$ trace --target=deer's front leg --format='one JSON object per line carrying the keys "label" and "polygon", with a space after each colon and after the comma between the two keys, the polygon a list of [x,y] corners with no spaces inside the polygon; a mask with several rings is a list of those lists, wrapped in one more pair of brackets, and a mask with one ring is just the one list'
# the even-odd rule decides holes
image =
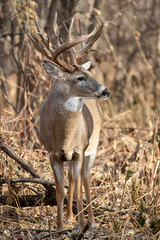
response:
{"label": "deer's front leg", "polygon": [[73,161],[71,161],[70,163],[69,161],[68,174],[68,179],[69,183],[68,196],[67,212],[66,220],[68,224],[69,223],[72,221],[73,217],[72,205],[73,203],[73,197],[74,185],[75,187],[74,182],[73,166]]}
{"label": "deer's front leg", "polygon": [[77,203],[78,215],[78,219],[80,227],[81,230],[84,226],[84,216],[83,205],[82,198],[83,200],[82,191],[82,184],[81,177],[81,173],[80,173],[77,178],[76,180],[75,189],[75,194]]}
{"label": "deer's front leg", "polygon": [[82,195],[82,181],[81,177],[82,163],[83,160],[80,158],[75,160],[74,159],[73,171],[74,177],[75,187],[74,191],[77,203],[77,207],[79,215],[78,214],[78,218],[81,230],[84,226],[84,214],[83,210]]}
{"label": "deer's front leg", "polygon": [[53,171],[55,178],[56,191],[57,209],[57,230],[62,230],[64,228],[63,223],[63,210],[64,192],[64,169],[63,162],[62,162],[55,157],[56,156],[51,155],[50,158],[50,160]]}

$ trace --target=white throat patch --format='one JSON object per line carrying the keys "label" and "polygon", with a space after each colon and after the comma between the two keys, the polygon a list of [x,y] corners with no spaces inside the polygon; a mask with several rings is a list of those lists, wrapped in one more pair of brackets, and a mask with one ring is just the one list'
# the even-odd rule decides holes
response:
{"label": "white throat patch", "polygon": [[65,110],[68,111],[74,112],[79,111],[82,109],[83,103],[82,98],[78,97],[72,97],[68,99],[65,103]]}

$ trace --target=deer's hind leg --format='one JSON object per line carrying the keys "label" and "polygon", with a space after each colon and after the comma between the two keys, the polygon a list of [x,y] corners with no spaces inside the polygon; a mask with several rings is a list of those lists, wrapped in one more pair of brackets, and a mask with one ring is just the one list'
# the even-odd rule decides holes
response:
{"label": "deer's hind leg", "polygon": [[82,229],[84,225],[84,215],[83,211],[82,194],[82,181],[81,177],[82,159],[79,157],[75,157],[77,158],[73,158],[69,165],[69,185],[68,198],[67,215],[67,219],[68,221],[72,219],[73,215],[72,211],[73,195],[73,191],[75,196],[77,203],[78,217],[79,225],[80,223],[80,228]]}
{"label": "deer's hind leg", "polygon": [[82,170],[82,173],[83,183],[85,191],[86,198],[86,202],[88,206],[88,219],[91,223],[93,228],[95,227],[95,222],[92,206],[91,201],[92,203],[92,200],[90,190],[90,171],[92,167],[96,156],[97,151],[96,149],[93,153],[88,156],[87,155],[84,159]]}

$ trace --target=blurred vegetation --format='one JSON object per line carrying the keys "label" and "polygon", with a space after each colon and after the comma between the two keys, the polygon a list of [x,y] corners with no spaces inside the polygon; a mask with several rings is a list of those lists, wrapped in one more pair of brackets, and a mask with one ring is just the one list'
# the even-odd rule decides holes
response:
{"label": "blurred vegetation", "polygon": [[[35,50],[26,33],[35,33],[34,15],[38,15],[40,25],[45,32],[49,32],[52,40],[52,29],[55,11],[57,11],[60,26],[64,20],[67,24],[73,16],[75,17],[74,30],[74,36],[78,35],[79,18],[81,20],[84,33],[88,32],[103,22],[104,26],[102,35],[93,47],[98,51],[90,54],[92,65],[91,70],[94,76],[110,90],[111,96],[108,101],[102,102],[104,113],[104,125],[102,130],[98,154],[92,173],[91,181],[92,185],[91,189],[92,193],[97,229],[92,239],[160,239],[160,171],[159,167],[160,155],[160,110],[159,106],[160,96],[160,23],[159,19],[160,13],[160,0],[141,0],[137,1],[127,0],[40,0],[1,0],[0,9],[0,136],[6,144],[14,149],[17,154],[25,160],[39,173],[46,179],[52,179],[52,174],[46,152],[39,140],[39,114],[41,105],[47,94],[53,81],[45,72],[42,65],[44,57]],[[51,233],[55,226],[55,207],[46,206],[21,208],[17,202],[17,208],[12,208],[8,202],[8,206],[0,205],[0,233],[1,239],[44,239],[46,232]],[[10,178],[21,178],[30,176],[23,169],[2,151],[0,151],[0,177],[8,183],[0,185],[0,194],[8,196],[18,196],[26,194],[33,194],[37,191],[43,193],[44,189],[41,185],[28,183],[11,184]],[[72,232],[64,233],[60,239],[75,239],[76,231],[74,227]],[[51,234],[47,237],[51,240]],[[71,227],[76,226],[76,222]]]}

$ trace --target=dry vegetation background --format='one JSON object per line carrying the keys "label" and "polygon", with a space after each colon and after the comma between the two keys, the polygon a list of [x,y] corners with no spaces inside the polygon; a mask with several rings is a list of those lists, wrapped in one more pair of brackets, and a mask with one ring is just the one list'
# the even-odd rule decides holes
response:
{"label": "dry vegetation background", "polygon": [[[160,91],[160,0],[154,0],[96,0],[29,0],[1,0],[0,7],[0,139],[0,239],[77,239],[77,224],[76,219],[71,227],[66,225],[67,230],[57,235],[55,228],[56,207],[49,196],[48,204],[46,195],[53,191],[54,181],[46,150],[40,145],[38,132],[40,107],[48,92],[52,83],[53,79],[48,78],[42,66],[43,56],[35,50],[26,33],[36,31],[34,23],[34,14],[38,15],[40,24],[45,31],[49,31],[52,38],[52,28],[54,12],[58,10],[59,24],[75,16],[75,24],[74,35],[78,35],[78,19],[81,19],[84,33],[103,22],[104,26],[103,32],[100,38],[94,46],[98,53],[89,54],[93,64],[91,70],[98,80],[103,83],[112,92],[109,101],[102,102],[104,111],[104,123],[101,135],[98,154],[93,168],[91,172],[91,189],[97,228],[93,236],[88,230],[84,237],[88,239],[160,239],[160,168],[159,164],[160,158],[160,111],[159,107]],[[28,172],[24,170],[24,166],[17,163],[18,160],[23,160],[30,166]],[[37,181],[41,178],[49,181],[41,183]],[[66,193],[67,191],[67,177],[66,179]]]}

